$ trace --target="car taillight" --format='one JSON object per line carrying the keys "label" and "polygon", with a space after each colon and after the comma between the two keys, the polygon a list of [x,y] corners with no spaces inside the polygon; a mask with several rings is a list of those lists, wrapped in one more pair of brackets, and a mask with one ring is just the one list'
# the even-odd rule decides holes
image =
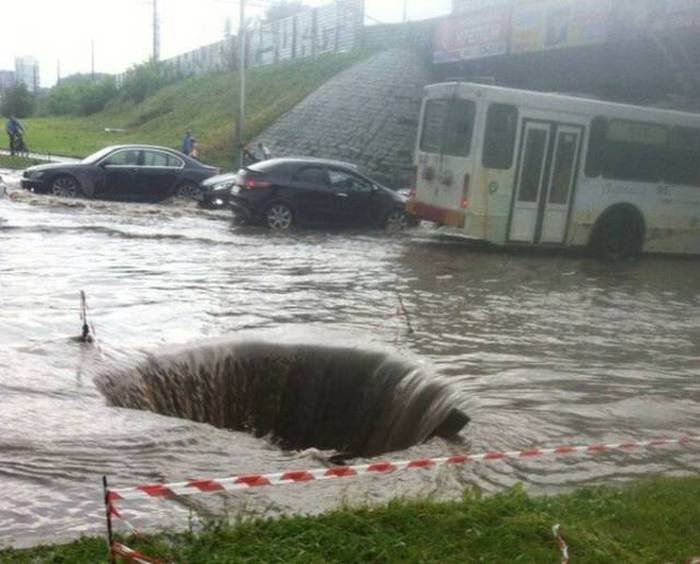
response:
{"label": "car taillight", "polygon": [[469,200],[470,176],[469,174],[465,174],[464,178],[462,194],[462,198],[460,204],[460,208],[465,209],[469,208]]}
{"label": "car taillight", "polygon": [[245,187],[248,189],[269,188],[272,184],[265,180],[260,180],[252,178],[248,178],[245,183]]}

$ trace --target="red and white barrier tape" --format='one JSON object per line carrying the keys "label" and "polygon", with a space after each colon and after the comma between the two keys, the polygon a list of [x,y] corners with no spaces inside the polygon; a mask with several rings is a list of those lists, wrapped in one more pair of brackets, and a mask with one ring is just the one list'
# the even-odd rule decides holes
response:
{"label": "red and white barrier tape", "polygon": [[556,540],[559,548],[562,554],[562,560],[561,564],[569,564],[569,556],[568,547],[561,534],[561,526],[557,523],[552,529],[553,534]]}
{"label": "red and white barrier tape", "polygon": [[139,537],[143,536],[139,529],[135,527],[132,523],[127,520],[123,515],[115,506],[111,501],[108,501],[108,506],[109,516],[118,519],[126,525],[132,535]]}
{"label": "red and white barrier tape", "polygon": [[639,449],[675,445],[687,445],[700,442],[700,436],[689,436],[678,439],[661,439],[636,442],[627,442],[611,444],[598,444],[583,446],[562,446],[553,448],[457,455],[446,457],[394,462],[379,462],[370,464],[264,474],[241,475],[224,478],[192,480],[178,483],[141,485],[136,487],[111,489],[107,492],[109,501],[128,500],[150,498],[166,498],[182,495],[189,495],[222,491],[232,491],[269,486],[277,486],[314,481],[356,477],[375,474],[387,474],[402,470],[427,469],[509,459],[514,460],[530,459],[552,455],[585,454],[598,454],[610,451],[619,451],[628,452]]}
{"label": "red and white barrier tape", "polygon": [[118,542],[112,542],[111,551],[113,555],[122,557],[128,562],[132,562],[138,564],[161,564],[161,560],[154,559],[144,555]]}

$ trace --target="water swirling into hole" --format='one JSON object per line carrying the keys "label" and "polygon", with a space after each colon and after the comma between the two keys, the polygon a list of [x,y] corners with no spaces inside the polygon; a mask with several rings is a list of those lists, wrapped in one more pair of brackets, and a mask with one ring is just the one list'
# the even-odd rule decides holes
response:
{"label": "water swirling into hole", "polygon": [[446,382],[429,374],[412,362],[383,351],[308,344],[275,344],[258,341],[218,341],[204,344],[165,350],[126,364],[116,364],[101,370],[95,379],[98,388],[112,406],[152,411],[159,414],[187,419],[231,430],[248,432],[258,437],[268,437],[282,448],[335,450],[353,456],[367,457],[407,448],[436,436],[454,437],[470,420],[458,407],[458,396]]}

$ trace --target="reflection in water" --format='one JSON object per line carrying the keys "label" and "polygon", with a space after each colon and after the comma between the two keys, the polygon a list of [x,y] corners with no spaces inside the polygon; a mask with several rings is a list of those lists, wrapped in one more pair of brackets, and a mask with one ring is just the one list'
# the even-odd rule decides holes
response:
{"label": "reflection in water", "polygon": [[[231,229],[226,216],[178,208],[86,202],[80,208],[53,204],[45,197],[0,202],[0,477],[4,494],[0,502],[0,542],[26,542],[101,530],[100,477],[105,473],[117,485],[307,467],[312,465],[247,434],[144,411],[109,407],[88,375],[96,361],[84,347],[69,338],[79,333],[79,289],[87,290],[94,325],[107,358],[134,351],[231,334],[274,343],[295,340],[337,347],[394,348],[447,379],[459,393],[459,407],[473,419],[462,433],[475,450],[583,443],[695,432],[700,424],[700,305],[698,260],[646,259],[636,264],[609,266],[584,259],[475,252],[455,243],[433,241],[428,230],[418,230],[406,238],[357,233],[300,233],[281,237],[263,231]],[[521,480],[537,491],[699,467],[700,453],[688,451],[635,453],[623,459],[608,454],[597,458],[498,463],[453,471],[437,480],[432,473],[256,492],[227,501],[269,513],[322,511],[342,500],[377,501],[404,494],[456,495],[467,481],[493,492]],[[159,524],[182,518],[169,504],[130,506],[137,524]],[[436,438],[391,456],[401,458],[441,455],[463,448]],[[413,334],[396,314],[398,290],[411,316]]]}

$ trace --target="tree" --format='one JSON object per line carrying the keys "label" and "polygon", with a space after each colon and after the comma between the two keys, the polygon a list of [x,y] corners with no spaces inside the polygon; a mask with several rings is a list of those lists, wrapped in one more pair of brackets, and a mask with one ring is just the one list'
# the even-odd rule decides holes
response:
{"label": "tree", "polygon": [[122,93],[124,97],[138,103],[142,101],[148,96],[174,80],[174,78],[168,71],[169,67],[167,63],[160,61],[150,61],[143,64],[136,65],[127,71],[122,87]]}
{"label": "tree", "polygon": [[102,74],[96,76],[94,81],[90,75],[83,75],[77,74],[63,79],[62,81],[51,89],[40,107],[40,112],[52,115],[90,115],[103,109],[118,94],[114,77]]}
{"label": "tree", "polygon": [[14,86],[4,91],[2,98],[2,102],[0,106],[0,112],[7,117],[13,115],[20,118],[28,117],[34,112],[35,104],[35,97],[28,91],[27,86],[21,82]]}
{"label": "tree", "polygon": [[303,11],[305,8],[303,4],[300,0],[278,0],[278,1],[270,5],[266,11],[265,16],[265,21],[274,21],[287,18],[295,15]]}

